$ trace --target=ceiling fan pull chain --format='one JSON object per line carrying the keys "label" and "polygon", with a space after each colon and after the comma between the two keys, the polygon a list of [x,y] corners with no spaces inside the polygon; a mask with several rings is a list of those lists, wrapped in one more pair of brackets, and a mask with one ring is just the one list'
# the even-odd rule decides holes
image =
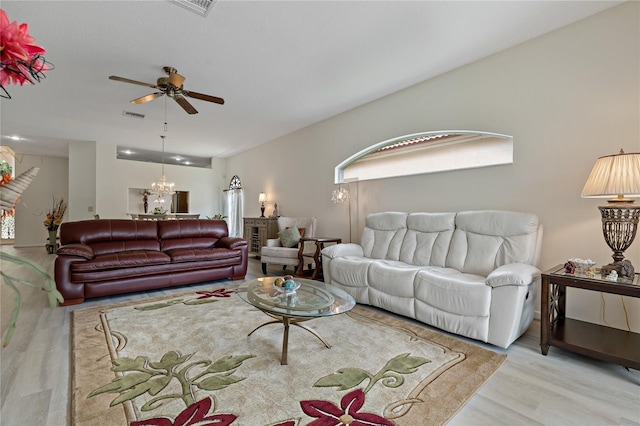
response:
{"label": "ceiling fan pull chain", "polygon": [[167,130],[167,99],[165,96],[164,101],[165,116],[164,125],[164,131],[166,134]]}

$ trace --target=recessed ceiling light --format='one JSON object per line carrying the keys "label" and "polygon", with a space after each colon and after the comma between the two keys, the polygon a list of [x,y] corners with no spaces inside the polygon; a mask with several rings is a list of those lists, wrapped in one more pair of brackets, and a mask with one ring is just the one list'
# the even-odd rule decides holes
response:
{"label": "recessed ceiling light", "polygon": [[9,139],[16,141],[18,141],[22,140],[22,138],[18,136],[14,136],[16,135],[12,136],[9,136]]}
{"label": "recessed ceiling light", "polygon": [[123,150],[122,153],[128,155],[134,154],[133,153],[133,151],[126,149],[128,150]]}

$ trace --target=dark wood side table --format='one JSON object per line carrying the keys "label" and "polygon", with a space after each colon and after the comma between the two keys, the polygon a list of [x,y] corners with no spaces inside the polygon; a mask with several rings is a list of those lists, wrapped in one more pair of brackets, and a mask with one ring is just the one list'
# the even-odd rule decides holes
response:
{"label": "dark wood side table", "polygon": [[619,278],[616,282],[608,281],[597,272],[595,276],[565,273],[562,264],[542,273],[541,310],[541,327],[540,342],[542,355],[547,355],[550,346],[556,346],[570,351],[635,369],[640,370],[640,333],[637,333],[573,319],[566,317],[566,288],[571,287],[588,290],[640,298],[640,274],[635,274],[633,278]]}
{"label": "dark wood side table", "polygon": [[327,243],[334,243],[338,244],[342,242],[341,238],[319,237],[302,237],[300,240],[298,256],[299,260],[298,277],[304,277],[305,275],[303,266],[304,264],[304,258],[303,253],[305,241],[311,241],[315,242],[316,248],[313,257],[315,265],[316,265],[311,276],[311,279],[316,280],[323,280],[323,276],[321,256],[321,251]]}

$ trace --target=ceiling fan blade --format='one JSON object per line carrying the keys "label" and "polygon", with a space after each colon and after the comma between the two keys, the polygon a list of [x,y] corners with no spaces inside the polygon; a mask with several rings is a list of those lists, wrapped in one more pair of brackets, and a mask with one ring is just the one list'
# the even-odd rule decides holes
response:
{"label": "ceiling fan blade", "polygon": [[109,79],[116,81],[118,81],[133,84],[140,85],[153,88],[158,88],[156,85],[148,83],[138,81],[125,78],[116,76],[109,76]]}
{"label": "ceiling fan blade", "polygon": [[173,73],[169,73],[168,78],[170,83],[176,87],[179,88],[181,87],[185,79],[186,78],[180,75],[181,74]]}
{"label": "ceiling fan blade", "polygon": [[183,90],[182,93],[186,96],[188,96],[197,99],[211,102],[223,105],[225,101],[221,98],[209,95],[199,93],[190,91]]}
{"label": "ceiling fan blade", "polygon": [[192,114],[197,114],[198,112],[185,98],[180,95],[175,95],[174,98],[175,100],[187,113]]}
{"label": "ceiling fan blade", "polygon": [[165,93],[161,92],[154,92],[156,93],[149,94],[139,98],[130,101],[130,103],[135,104],[139,104],[148,102],[157,98],[163,95]]}

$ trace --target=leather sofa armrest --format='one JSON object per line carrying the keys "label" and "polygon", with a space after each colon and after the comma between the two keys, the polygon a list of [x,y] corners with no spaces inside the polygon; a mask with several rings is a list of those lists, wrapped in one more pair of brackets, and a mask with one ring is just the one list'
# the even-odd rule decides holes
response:
{"label": "leather sofa armrest", "polygon": [[71,243],[73,244],[68,244],[61,247],[57,250],[57,256],[75,256],[84,258],[90,260],[94,258],[94,253],[91,247],[85,244],[77,243]]}
{"label": "leather sofa armrest", "polygon": [[517,263],[513,263],[498,267],[487,276],[486,280],[486,284],[492,287],[496,287],[512,285],[521,286],[527,286],[541,277],[541,271],[537,268],[529,264]]}
{"label": "leather sofa armrest", "polygon": [[325,247],[322,251],[322,255],[328,258],[334,258],[344,256],[359,256],[361,257],[365,255],[362,248],[360,245],[353,243],[341,243]]}
{"label": "leather sofa armrest", "polygon": [[237,249],[247,245],[248,244],[246,240],[242,238],[236,237],[222,237],[215,243],[215,247],[220,248]]}

